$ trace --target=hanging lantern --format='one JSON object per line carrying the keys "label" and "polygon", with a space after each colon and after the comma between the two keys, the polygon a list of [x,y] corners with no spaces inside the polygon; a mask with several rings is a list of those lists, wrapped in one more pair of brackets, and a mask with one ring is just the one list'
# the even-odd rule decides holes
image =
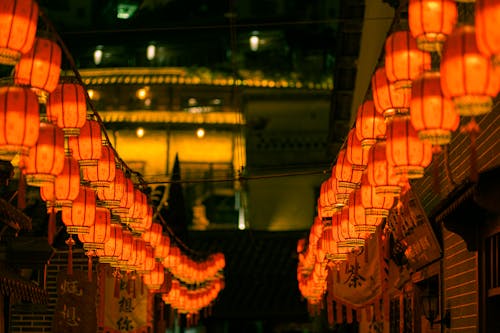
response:
{"label": "hanging lantern", "polygon": [[339,249],[338,244],[334,239],[333,233],[332,220],[330,220],[326,223],[324,223],[322,235],[318,243],[318,252],[320,257],[324,257],[327,261],[332,262],[338,262],[347,260],[347,254],[340,250]]}
{"label": "hanging lantern", "polygon": [[122,227],[118,224],[112,224],[111,222],[110,227],[109,238],[104,244],[104,248],[96,250],[96,254],[99,258],[99,262],[104,263],[112,263],[117,261],[120,257],[122,253],[123,249],[123,234]]}
{"label": "hanging lantern", "polygon": [[408,116],[397,116],[387,125],[387,137],[386,156],[388,161],[394,168],[396,174],[401,176],[405,179],[414,179],[424,177],[424,168],[428,166],[432,159],[432,145],[428,142],[424,142],[419,139],[417,133],[413,127]]}
{"label": "hanging lantern", "polygon": [[95,194],[93,190],[86,186],[80,186],[79,194],[73,202],[71,207],[62,207],[62,220],[66,227],[67,233],[71,235],[76,234],[85,234],[89,232],[90,227],[94,224],[96,213]]}
{"label": "hanging lantern", "polygon": [[171,244],[169,252],[169,254],[162,262],[165,267],[166,268],[170,270],[170,269],[174,269],[181,261],[181,252],[179,248],[175,245]]}
{"label": "hanging lantern", "polygon": [[339,253],[347,254],[359,247],[364,246],[365,242],[363,238],[361,238],[359,233],[355,230],[354,225],[350,223],[349,218],[349,207],[344,207],[340,212],[332,216],[332,231],[333,239],[337,244]]}
{"label": "hanging lantern", "polygon": [[362,206],[365,208],[365,217],[366,225],[378,226],[381,222],[383,218],[387,217],[394,203],[394,197],[390,196],[385,196],[377,194],[375,188],[369,184],[367,177],[364,177],[361,184],[360,193]]}
{"label": "hanging lantern", "polygon": [[141,238],[134,236],[133,237],[133,248],[131,256],[127,262],[126,267],[127,270],[134,270],[134,271],[140,268],[146,256],[146,244]]}
{"label": "hanging lantern", "polygon": [[429,53],[422,51],[418,49],[416,40],[411,35],[409,31],[395,31],[386,39],[385,46],[385,66],[387,76],[390,82],[394,84],[397,89],[411,88],[411,81],[419,76],[425,71],[431,69],[431,57]]}
{"label": "hanging lantern", "polygon": [[496,67],[500,64],[500,35],[498,29],[498,18],[500,15],[500,8],[498,0],[476,0],[475,9],[475,31],[477,46],[481,53],[488,57],[492,57],[492,61]]}
{"label": "hanging lantern", "polygon": [[111,209],[113,213],[123,218],[128,216],[130,208],[132,208],[134,201],[134,185],[132,181],[129,177],[125,177],[124,188],[124,193],[122,197],[118,206],[116,207],[112,207]]}
{"label": "hanging lantern", "polygon": [[162,227],[159,223],[153,222],[150,228],[149,228],[142,234],[142,238],[154,248],[161,242],[162,234]]}
{"label": "hanging lantern", "polygon": [[6,65],[15,65],[19,60],[22,54],[29,52],[33,45],[37,28],[39,8],[37,2],[32,0],[3,0],[0,6],[0,63]]}
{"label": "hanging lantern", "polygon": [[385,66],[378,68],[372,77],[371,84],[374,105],[377,112],[383,115],[386,119],[390,118],[395,114],[405,114],[409,112],[411,96],[411,89],[396,89],[396,86],[390,82],[387,76]]}
{"label": "hanging lantern", "polygon": [[341,149],[338,154],[336,163],[335,168],[331,168],[336,172],[332,176],[337,180],[338,188],[341,193],[352,193],[355,189],[359,187],[359,183],[361,179],[362,172],[358,170],[354,171],[352,166],[347,158],[346,149]]}
{"label": "hanging lantern", "polygon": [[132,251],[134,250],[133,246],[134,248],[133,236],[131,232],[127,230],[122,230],[122,250],[120,255],[119,255],[118,259],[109,264],[113,267],[122,268],[126,267],[127,264],[132,255]]}
{"label": "hanging lantern", "polygon": [[326,218],[321,218],[318,216],[316,216],[310,229],[309,234],[309,244],[313,247],[315,248],[320,238],[321,238],[323,225],[324,223],[321,221],[326,220],[331,220],[331,216]]}
{"label": "hanging lantern", "polygon": [[444,97],[441,90],[440,72],[424,72],[424,74],[413,82],[410,118],[413,126],[418,133],[419,140],[427,141],[434,145],[443,145],[448,144],[451,140],[451,132],[457,130],[460,120],[458,114],[455,113],[453,102],[449,99]]}
{"label": "hanging lantern", "polygon": [[354,193],[349,205],[349,218],[350,222],[354,227],[354,229],[358,234],[360,238],[367,239],[375,232],[378,225],[382,222],[382,218],[377,219],[366,219],[365,208],[362,204],[361,190],[356,190]]}
{"label": "hanging lantern", "polygon": [[80,131],[79,137],[69,137],[69,146],[75,158],[79,163],[81,167],[95,166],[100,158],[102,149],[101,126],[96,120],[87,119]]}
{"label": "hanging lantern", "polygon": [[399,195],[401,191],[400,180],[401,182],[401,176],[396,174],[393,166],[388,162],[386,152],[386,140],[380,140],[370,149],[368,159],[368,165],[366,174],[369,184],[374,187],[376,195],[395,197]]}
{"label": "hanging lantern", "polygon": [[84,250],[100,250],[104,249],[104,245],[110,238],[111,226],[110,213],[108,209],[101,207],[97,207],[95,210],[95,218],[94,222],[90,227],[87,233],[78,235],[79,240],[83,243]]}
{"label": "hanging lantern", "polygon": [[[153,214],[153,210],[152,206],[151,206],[146,203],[145,205],[146,211],[145,215],[143,217],[133,220],[129,225],[132,231],[138,234],[142,234],[151,227],[152,223]],[[145,197],[147,196],[143,193]],[[127,223],[126,220],[125,223]]]}
{"label": "hanging lantern", "polygon": [[358,138],[356,134],[356,129],[352,128],[349,132],[347,138],[346,156],[348,161],[351,165],[354,173],[360,174],[359,176],[355,176],[360,178],[362,174],[366,168],[368,161],[368,150],[362,148],[361,142]]}
{"label": "hanging lantern", "polygon": [[80,84],[70,83],[62,83],[57,85],[56,89],[50,94],[47,102],[46,109],[48,119],[62,129],[66,137],[73,136],[77,136],[80,134],[80,130],[84,125],[86,121],[87,112],[84,88]]}
{"label": "hanging lantern", "polygon": [[122,217],[121,221],[130,226],[131,228],[136,227],[139,229],[141,228],[141,223],[147,215],[148,204],[147,203],[147,197],[142,191],[135,187],[134,192],[134,202],[127,215]]}
{"label": "hanging lantern", "polygon": [[500,76],[491,63],[490,58],[480,53],[477,47],[474,27],[469,25],[464,25],[455,29],[448,39],[444,46],[443,55],[441,61],[441,86],[444,96],[452,99],[455,105],[456,112],[461,116],[476,116],[490,112],[492,108],[492,98],[496,96],[500,86]]}
{"label": "hanging lantern", "polygon": [[28,155],[29,149],[35,145],[39,136],[39,125],[40,121],[39,110],[39,105],[35,95],[30,89],[22,87],[6,86],[0,88],[0,159],[10,161],[18,154],[24,156]]}
{"label": "hanging lantern", "polygon": [[40,187],[48,183],[53,183],[56,177],[63,171],[65,158],[64,147],[64,136],[62,130],[50,123],[42,122],[39,125],[39,136],[36,145],[30,148],[29,155],[23,159],[21,165],[28,185]]}
{"label": "hanging lantern", "polygon": [[154,249],[147,243],[145,243],[145,249],[146,255],[145,253],[145,258],[140,264],[140,266],[137,271],[140,274],[147,274],[154,269],[156,261],[154,257]]}
{"label": "hanging lantern", "polygon": [[64,166],[62,171],[55,179],[53,183],[47,183],[40,188],[40,196],[46,203],[48,208],[54,206],[55,210],[59,210],[63,207],[71,207],[72,203],[78,196],[80,187],[80,170],[77,162],[71,155],[66,154],[64,161]]}
{"label": "hanging lantern", "polygon": [[[343,185],[341,181],[339,181],[336,177],[336,167],[335,165],[332,169],[332,177],[330,177],[331,181],[332,193],[335,194],[335,198],[336,206],[337,207],[343,208],[344,206],[348,205],[348,201],[351,194],[354,188],[352,187]],[[337,209],[334,213],[338,213],[339,209]]]}
{"label": "hanging lantern", "polygon": [[170,238],[166,235],[162,235],[160,241],[154,248],[154,257],[160,261],[162,261],[168,257],[170,250]]}
{"label": "hanging lantern", "polygon": [[115,208],[119,206],[120,202],[124,195],[125,191],[125,177],[123,171],[119,168],[115,166],[115,175],[114,179],[110,183],[109,187],[99,187],[96,189],[96,193],[99,200],[98,205],[108,208]]}
{"label": "hanging lantern", "polygon": [[115,177],[116,166],[115,159],[115,154],[113,150],[106,141],[103,141],[101,149],[101,156],[95,166],[89,166],[83,169],[82,178],[90,182],[91,186],[96,188],[103,187],[109,187],[113,181]]}
{"label": "hanging lantern", "polygon": [[376,142],[377,139],[385,137],[386,133],[386,125],[383,116],[376,111],[372,100],[366,100],[358,109],[357,113],[356,122],[355,129],[356,127],[356,134],[358,138],[361,142],[362,148],[367,149]]}
{"label": "hanging lantern", "polygon": [[163,284],[165,276],[164,268],[162,264],[157,262],[154,266],[154,269],[152,270],[148,273],[143,275],[143,281],[144,283],[150,291],[156,291],[160,289],[162,284]]}
{"label": "hanging lantern", "polygon": [[14,82],[19,85],[27,85],[37,94],[40,103],[45,104],[47,100],[48,94],[54,91],[59,81],[61,61],[61,49],[55,42],[49,39],[37,37],[34,42],[33,46],[30,51],[22,55],[14,70]]}
{"label": "hanging lantern", "polygon": [[442,45],[455,26],[458,18],[458,13],[457,6],[454,0],[409,0],[408,11],[409,26],[412,36],[416,39],[417,45],[420,50],[431,52],[441,52]]}

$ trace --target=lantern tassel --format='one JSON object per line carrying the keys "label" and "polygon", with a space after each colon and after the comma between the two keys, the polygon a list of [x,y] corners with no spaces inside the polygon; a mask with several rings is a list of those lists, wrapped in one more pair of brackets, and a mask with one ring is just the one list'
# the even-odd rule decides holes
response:
{"label": "lantern tassel", "polygon": [[88,258],[87,266],[88,272],[88,281],[91,282],[92,282],[92,277],[93,273],[92,266],[92,258],[94,254],[94,251],[90,250],[89,252],[88,250],[86,254]]}
{"label": "lantern tassel", "polygon": [[73,252],[72,248],[75,243],[75,242],[72,237],[72,235],[70,235],[70,237],[66,240],[66,244],[67,244],[69,248],[68,251],[68,267],[67,272],[69,276],[73,275]]}
{"label": "lantern tassel", "polygon": [[55,236],[56,228],[56,214],[55,209],[53,204],[52,206],[49,214],[48,229],[47,227],[48,237],[48,241],[49,245],[53,245]]}
{"label": "lantern tassel", "polygon": [[480,131],[479,125],[478,125],[473,116],[469,123],[461,127],[461,132],[468,133],[470,140],[470,180],[473,182],[477,182],[478,178],[477,158],[476,143],[477,136]]}
{"label": "lantern tassel", "polygon": [[20,173],[18,189],[17,200],[17,208],[23,211],[26,207],[26,184],[24,174],[21,169]]}
{"label": "lantern tassel", "polygon": [[114,280],[114,296],[115,298],[119,298],[120,294],[120,280],[121,276],[118,268],[115,268],[117,269],[113,272]]}
{"label": "lantern tassel", "polygon": [[439,160],[439,156],[442,151],[441,146],[439,145],[433,145],[432,149],[433,157],[433,188],[434,192],[439,196],[441,192],[440,187],[440,179]]}

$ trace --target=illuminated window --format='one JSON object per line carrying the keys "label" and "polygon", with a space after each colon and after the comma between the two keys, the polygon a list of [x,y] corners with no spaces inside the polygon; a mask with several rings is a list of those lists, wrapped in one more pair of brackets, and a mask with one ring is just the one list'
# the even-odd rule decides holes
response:
{"label": "illuminated window", "polygon": [[138,7],[138,5],[133,3],[119,3],[117,6],[117,18],[122,19],[129,19],[136,11]]}

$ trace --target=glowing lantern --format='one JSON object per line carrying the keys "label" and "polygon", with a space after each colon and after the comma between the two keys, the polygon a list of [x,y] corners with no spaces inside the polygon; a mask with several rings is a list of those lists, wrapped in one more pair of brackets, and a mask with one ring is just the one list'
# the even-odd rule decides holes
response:
{"label": "glowing lantern", "polygon": [[331,220],[323,225],[323,232],[321,237],[318,243],[318,250],[317,248],[319,259],[323,258],[323,262],[325,259],[332,262],[345,261],[347,258],[347,254],[342,252],[338,247],[338,243],[334,241],[332,222]]}
{"label": "glowing lantern", "polygon": [[142,238],[154,248],[155,247],[159,244],[160,244],[162,236],[162,226],[158,223],[154,222],[149,229],[148,229],[142,234]]}
{"label": "glowing lantern", "polygon": [[102,147],[101,128],[100,124],[96,120],[87,119],[80,131],[79,137],[69,137],[69,146],[75,159],[78,161],[81,167],[94,166],[96,165],[101,156]]}
{"label": "glowing lantern", "polygon": [[395,31],[386,39],[385,46],[385,66],[388,79],[394,84],[396,88],[411,88],[411,81],[421,75],[421,73],[431,68],[431,58],[430,54],[419,49],[416,41],[411,35],[409,31]]}
{"label": "glowing lantern", "polygon": [[0,87],[0,159],[5,160],[12,160],[18,152],[23,156],[28,155],[29,148],[34,146],[38,140],[40,119],[39,112],[39,105],[35,95],[30,89],[21,87],[10,87]]}
{"label": "glowing lantern", "polygon": [[[141,218],[136,219],[132,222],[129,225],[129,226],[133,232],[140,234],[144,233],[147,230],[151,227],[152,223],[153,213],[153,207],[147,204],[145,205],[146,209],[146,214]],[[126,221],[125,219],[125,223],[127,223]]]}
{"label": "glowing lantern", "polygon": [[131,270],[136,270],[140,268],[146,256],[146,243],[140,238],[133,236],[133,243],[131,256],[127,262],[126,267],[126,269]]}
{"label": "glowing lantern", "polygon": [[359,183],[361,179],[362,172],[359,170],[354,171],[352,166],[347,158],[346,149],[341,149],[338,154],[337,159],[336,165],[334,169],[335,173],[332,177],[336,178],[338,184],[338,188],[340,188],[342,193],[350,193],[359,187]]}
{"label": "glowing lantern", "polygon": [[145,274],[146,274],[153,270],[156,262],[154,256],[154,249],[147,243],[145,243],[145,250],[146,254],[145,255],[145,259],[140,263],[140,267],[138,269],[138,273]]}
{"label": "glowing lantern", "polygon": [[475,25],[477,46],[480,52],[489,57],[493,56],[492,62],[497,66],[500,62],[499,56],[500,54],[500,35],[498,29],[498,19],[500,15],[500,8],[498,0],[476,0],[475,11]]}
{"label": "glowing lantern", "polygon": [[169,254],[163,261],[163,266],[164,264],[165,268],[170,269],[174,268],[180,263],[181,259],[181,254],[180,249],[176,246],[172,244],[171,243]]}
{"label": "glowing lantern", "polygon": [[[366,225],[378,226],[383,218],[387,217],[394,203],[394,197],[388,196],[384,196],[377,194],[375,188],[369,184],[368,179],[364,176],[360,190],[361,202],[365,210],[365,215]],[[364,230],[367,231],[372,231],[370,230]]]}
{"label": "glowing lantern", "polygon": [[89,181],[91,186],[96,188],[101,187],[109,187],[113,181],[115,177],[116,167],[115,158],[115,154],[112,148],[105,142],[103,142],[101,150],[101,156],[95,166],[89,166],[83,169],[82,176],[85,180]]}
{"label": "glowing lantern", "polygon": [[350,252],[354,250],[358,247],[364,246],[365,241],[364,240],[355,229],[353,224],[350,223],[349,216],[349,207],[344,207],[340,212],[332,216],[332,231],[333,239],[337,244],[339,253],[345,254]]}
{"label": "glowing lantern", "polygon": [[387,125],[387,137],[386,156],[388,161],[394,168],[396,174],[401,176],[405,179],[414,179],[424,177],[424,168],[428,166],[432,159],[432,145],[428,142],[424,142],[419,139],[417,133],[413,127],[408,116],[397,116]]}
{"label": "glowing lantern", "polygon": [[64,136],[62,130],[52,124],[41,122],[39,125],[39,136],[36,145],[30,148],[29,155],[22,160],[23,172],[26,177],[27,184],[40,187],[48,183],[53,183],[56,177],[63,171],[65,158],[64,147]]}
{"label": "glowing lantern", "polygon": [[37,27],[39,8],[37,2],[32,0],[3,0],[0,5],[0,63],[7,65],[15,65],[23,53],[27,53],[32,48],[34,41]]}
{"label": "glowing lantern", "polygon": [[[332,192],[335,196],[336,207],[341,207],[341,208],[347,205],[350,195],[354,189],[354,188],[343,185],[342,182],[337,179],[335,175],[336,175],[336,167],[335,165],[332,169],[332,177],[330,177],[331,181]],[[338,209],[333,213],[337,213],[339,211]]]}
{"label": "glowing lantern", "polygon": [[410,118],[413,126],[418,133],[418,137],[423,141],[427,141],[434,145],[444,145],[449,143],[451,139],[451,132],[457,129],[460,121],[459,116],[455,113],[453,102],[449,99],[444,97],[441,90],[440,72],[425,72],[422,76],[413,82]]}
{"label": "glowing lantern", "polygon": [[369,238],[375,232],[378,225],[382,222],[382,217],[376,220],[372,219],[368,220],[365,213],[365,208],[362,204],[361,191],[357,189],[353,194],[349,207],[349,217],[350,223],[354,226],[354,230],[358,233],[359,237],[365,239]]}
{"label": "glowing lantern", "polygon": [[87,115],[86,102],[84,89],[80,84],[70,83],[63,83],[58,85],[54,91],[49,96],[46,107],[47,116],[49,120],[53,122],[59,127],[63,129],[65,136],[77,136],[80,134],[80,130],[85,124]]}
{"label": "glowing lantern", "polygon": [[42,199],[47,203],[47,207],[54,207],[57,211],[63,207],[71,207],[73,201],[78,197],[80,186],[80,171],[78,163],[72,156],[67,154],[64,160],[64,166],[62,171],[59,175],[55,177],[54,183],[48,183],[40,188],[40,194]]}
{"label": "glowing lantern", "polygon": [[127,264],[132,255],[132,251],[134,250],[133,245],[134,247],[133,237],[132,233],[126,230],[122,230],[122,249],[121,253],[118,258],[118,259],[110,263],[112,267],[124,268]]}
{"label": "glowing lantern", "polygon": [[104,244],[104,248],[96,250],[96,254],[99,258],[99,262],[104,263],[109,263],[116,262],[122,254],[123,248],[123,234],[122,227],[118,224],[110,224],[110,236],[108,240]]}
{"label": "glowing lantern", "polygon": [[40,103],[45,104],[49,93],[53,92],[57,86],[59,80],[61,61],[61,49],[55,42],[49,39],[36,37],[33,46],[30,51],[22,55],[14,70],[14,82],[19,85],[27,85],[36,93],[39,99]]}
{"label": "glowing lantern", "polygon": [[373,100],[375,108],[378,113],[382,114],[384,118],[389,118],[396,114],[409,112],[409,107],[411,96],[411,90],[407,89],[396,89],[395,85],[390,82],[387,76],[385,67],[379,67],[372,77],[371,84],[373,96]]}
{"label": "glowing lantern", "polygon": [[111,209],[113,213],[123,218],[124,217],[128,216],[130,208],[133,206],[134,202],[134,191],[135,191],[133,182],[132,181],[129,177],[125,177],[124,188],[124,192],[119,204],[117,207],[112,207]]}
{"label": "glowing lantern", "polygon": [[316,247],[316,245],[320,238],[321,238],[323,225],[322,220],[328,219],[331,220],[331,216],[328,218],[321,218],[317,216],[316,216],[310,229],[309,234],[309,243],[311,246]]}
{"label": "glowing lantern", "polygon": [[119,168],[115,168],[115,175],[114,179],[110,183],[109,187],[99,187],[96,189],[96,193],[99,200],[98,204],[105,207],[110,208],[114,208],[119,206],[120,202],[124,195],[125,191],[125,177],[123,171]]}
{"label": "glowing lantern", "polygon": [[140,228],[141,221],[146,217],[148,208],[147,201],[147,197],[140,189],[134,188],[134,202],[127,215],[122,217],[122,222],[123,222],[130,226]]}
{"label": "glowing lantern", "polygon": [[90,227],[94,224],[96,213],[96,200],[94,191],[88,187],[84,186],[80,186],[78,197],[73,202],[71,207],[62,207],[62,220],[66,227],[67,233],[71,235],[76,234],[85,234],[89,232]]}
{"label": "glowing lantern", "polygon": [[454,0],[409,0],[408,11],[409,27],[412,35],[416,40],[419,49],[430,52],[440,51],[444,42],[453,29],[457,21],[458,15],[457,5]]}
{"label": "glowing lantern", "polygon": [[385,137],[386,133],[386,125],[383,116],[376,111],[372,100],[366,100],[358,109],[357,113],[356,122],[355,129],[356,127],[356,134],[358,138],[361,142],[362,147],[365,149],[369,149],[371,145],[375,143],[377,139]]}
{"label": "glowing lantern", "polygon": [[156,291],[160,289],[162,284],[163,284],[165,276],[164,267],[159,262],[155,263],[154,269],[152,270],[148,273],[143,275],[143,281],[147,288],[152,291]]}
{"label": "glowing lantern", "polygon": [[377,195],[388,196],[394,197],[399,195],[401,191],[400,180],[401,182],[401,176],[396,174],[393,166],[388,162],[386,152],[386,140],[380,140],[374,145],[372,147],[369,152],[367,172],[366,173],[369,185],[373,186]]}
{"label": "glowing lantern", "polygon": [[[362,174],[366,168],[368,161],[368,150],[362,148],[361,142],[358,138],[356,134],[356,130],[357,129],[353,128],[349,131],[347,139],[346,156],[348,161],[351,165],[354,173]],[[360,179],[361,175],[357,176]]]}
{"label": "glowing lantern", "polygon": [[492,105],[492,97],[496,97],[500,84],[500,76],[491,63],[490,58],[480,53],[477,47],[474,27],[465,25],[457,28],[454,31],[448,38],[445,44],[441,61],[441,86],[444,95],[454,101],[456,112],[462,116],[477,116],[491,111]]}
{"label": "glowing lantern", "polygon": [[180,296],[180,291],[181,285],[179,281],[175,279],[172,279],[171,283],[171,287],[168,293],[162,294],[162,299],[165,303],[169,304],[176,303],[178,300]]}
{"label": "glowing lantern", "polygon": [[331,217],[332,214],[338,211],[342,207],[344,206],[344,203],[337,200],[337,196],[336,189],[334,189],[333,184],[335,181],[332,176],[322,183],[320,190],[320,195],[318,199],[318,216],[322,218],[325,217]]}
{"label": "glowing lantern", "polygon": [[167,235],[162,235],[160,241],[154,248],[154,257],[160,261],[162,261],[166,258],[167,258],[170,251],[170,239]]}
{"label": "glowing lantern", "polygon": [[110,238],[111,226],[110,213],[108,209],[101,207],[97,207],[95,210],[95,218],[94,222],[90,227],[88,233],[78,235],[79,240],[83,243],[84,250],[89,250],[104,249],[104,245]]}

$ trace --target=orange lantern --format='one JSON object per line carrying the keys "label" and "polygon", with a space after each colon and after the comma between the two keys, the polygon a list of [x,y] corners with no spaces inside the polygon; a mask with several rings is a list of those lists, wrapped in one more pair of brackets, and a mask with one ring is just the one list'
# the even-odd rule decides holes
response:
{"label": "orange lantern", "polygon": [[85,234],[89,232],[91,226],[94,224],[96,215],[96,205],[95,194],[93,190],[86,186],[80,186],[78,197],[73,202],[71,207],[62,207],[62,220],[66,227],[67,233],[71,235],[76,234]]}
{"label": "orange lantern", "polygon": [[317,243],[321,237],[322,233],[323,224],[322,220],[328,219],[331,220],[331,217],[321,218],[318,216],[316,216],[310,229],[309,234],[309,244],[315,248]]}
{"label": "orange lantern", "polygon": [[122,222],[123,222],[132,227],[140,227],[140,224],[147,214],[148,205],[147,204],[147,197],[142,191],[135,187],[134,192],[134,202],[127,215],[122,217]]}
{"label": "orange lantern", "polygon": [[318,213],[319,217],[331,217],[331,215],[339,210],[344,204],[338,201],[335,190],[332,185],[335,180],[330,177],[321,184],[320,191],[320,195],[318,199]]}
{"label": "orange lantern", "polygon": [[457,21],[458,15],[457,5],[454,0],[409,0],[408,11],[409,27],[412,35],[416,40],[418,48],[424,51],[433,52],[440,52],[443,44],[447,37],[452,31]]}
{"label": "orange lantern", "polygon": [[474,27],[465,25],[457,28],[454,31],[448,38],[444,46],[441,62],[441,86],[444,96],[452,99],[455,105],[455,109],[458,114],[462,116],[477,116],[491,111],[492,107],[492,98],[496,96],[500,86],[500,75],[491,64],[490,57],[484,55],[480,53],[477,47]]}
{"label": "orange lantern", "polygon": [[169,252],[169,254],[163,261],[163,265],[169,270],[176,267],[181,261],[181,252],[179,248],[175,245],[171,244]]}
{"label": "orange lantern", "polygon": [[55,123],[58,127],[62,128],[66,136],[77,136],[80,134],[80,130],[84,125],[86,121],[87,112],[84,88],[80,84],[70,83],[61,83],[56,88],[49,96],[46,107],[47,116],[49,120]]}
{"label": "orange lantern", "polygon": [[111,226],[110,213],[107,208],[100,207],[96,207],[95,212],[95,218],[94,223],[90,227],[88,233],[78,235],[79,240],[83,243],[84,250],[91,250],[104,249],[104,245],[110,238]]}
{"label": "orange lantern", "polygon": [[498,0],[476,0],[475,11],[475,30],[477,46],[480,52],[489,57],[492,56],[493,63],[497,66],[500,64],[500,35],[498,29],[498,19],[500,16],[500,8]]}
{"label": "orange lantern", "polygon": [[441,90],[440,72],[424,72],[424,74],[413,82],[410,118],[413,126],[418,133],[418,137],[423,141],[427,141],[434,145],[443,145],[448,144],[451,140],[451,132],[457,130],[460,120],[458,114],[455,113],[453,102],[449,99],[444,97]]}
{"label": "orange lantern", "polygon": [[7,65],[15,65],[21,56],[21,54],[27,53],[32,48],[34,41],[37,27],[39,8],[37,2],[32,0],[3,0],[0,5],[0,63]]}
{"label": "orange lantern", "polygon": [[134,271],[140,268],[142,263],[145,259],[146,253],[146,244],[142,239],[135,236],[133,236],[133,243],[131,255],[125,267],[128,270],[134,270]]}
{"label": "orange lantern", "polygon": [[117,207],[112,207],[111,209],[113,213],[123,218],[128,216],[130,208],[134,205],[134,196],[135,190],[134,185],[132,181],[129,177],[125,177],[124,188],[124,192],[119,204]]}
{"label": "orange lantern", "polygon": [[[353,189],[352,187],[348,187],[344,185],[343,186],[341,181],[340,181],[335,177],[336,173],[336,167],[335,165],[332,169],[332,177],[330,177],[331,183],[332,192],[331,193],[335,195],[336,199],[335,198],[336,206],[341,208],[347,205],[351,193],[352,193]],[[338,213],[339,209],[333,212],[335,213],[333,214]]]}
{"label": "orange lantern", "polygon": [[116,171],[115,154],[112,148],[108,146],[107,142],[103,142],[101,150],[101,156],[95,166],[89,166],[83,169],[82,175],[83,179],[89,181],[91,186],[96,188],[103,187],[109,187],[111,183],[114,180]]}
{"label": "orange lantern", "polygon": [[122,230],[122,249],[121,253],[118,257],[118,259],[109,264],[113,267],[122,268],[126,267],[127,264],[132,255],[132,251],[134,250],[134,246],[133,237],[132,233],[127,230]]}
{"label": "orange lantern", "polygon": [[364,246],[365,242],[363,238],[361,238],[359,233],[355,230],[354,225],[350,223],[349,216],[349,207],[344,207],[340,212],[332,216],[332,231],[333,239],[337,244],[339,253],[346,254],[354,250],[358,247]]}
{"label": "orange lantern", "polygon": [[40,103],[45,104],[49,93],[53,92],[57,86],[59,80],[61,61],[61,49],[55,42],[49,39],[37,37],[34,42],[33,46],[30,51],[22,55],[14,70],[14,82],[19,85],[27,85],[36,93],[39,99]]}
{"label": "orange lantern", "polygon": [[[140,234],[144,233],[147,230],[151,227],[152,223],[153,213],[153,207],[147,204],[145,205],[146,209],[146,214],[141,218],[136,219],[132,222],[129,225],[129,226],[133,232]],[[125,223],[127,223],[126,220]]]}
{"label": "orange lantern", "polygon": [[87,119],[80,131],[79,137],[69,137],[69,146],[75,159],[78,161],[81,167],[94,166],[96,165],[101,156],[102,147],[101,128],[100,124],[96,120]]}
{"label": "orange lantern", "polygon": [[[351,163],[352,168],[354,173],[362,174],[366,168],[368,161],[368,150],[362,148],[361,142],[358,138],[356,134],[356,129],[352,128],[348,134],[347,141],[346,154],[348,162]],[[357,176],[360,180],[361,175]]]}
{"label": "orange lantern", "polygon": [[362,147],[365,149],[369,149],[371,145],[375,143],[377,139],[385,137],[386,133],[386,125],[383,116],[376,111],[372,100],[367,100],[358,108],[355,127],[356,129],[356,134],[358,138],[361,142]]}
{"label": "orange lantern", "polygon": [[166,258],[167,258],[170,251],[170,238],[166,235],[162,235],[160,241],[154,248],[154,257],[160,261],[162,261]]}
{"label": "orange lantern", "polygon": [[338,188],[340,188],[342,193],[350,193],[359,187],[359,183],[361,180],[362,171],[358,170],[355,171],[350,163],[347,158],[346,149],[341,149],[338,154],[335,168],[331,169],[335,171],[335,174],[331,176],[337,179],[338,184]]}
{"label": "orange lantern", "polygon": [[39,125],[39,136],[36,145],[30,148],[29,155],[23,159],[22,165],[27,184],[34,186],[40,187],[48,183],[53,183],[56,177],[63,171],[65,159],[64,146],[64,136],[62,130],[55,126],[49,123],[41,122]]}
{"label": "orange lantern", "polygon": [[362,204],[361,191],[357,189],[354,193],[349,205],[349,216],[350,222],[354,227],[354,229],[358,234],[360,238],[367,239],[375,232],[378,225],[382,222],[382,217],[377,220],[373,219],[366,219],[365,208]]}
{"label": "orange lantern", "polygon": [[392,207],[394,203],[394,197],[390,196],[385,196],[377,194],[375,188],[369,184],[368,179],[364,176],[360,190],[361,201],[362,205],[365,209],[365,221],[367,226],[371,225],[376,227],[381,223],[382,219],[388,216],[389,212]]}
{"label": "orange lantern", "polygon": [[64,166],[62,171],[59,175],[55,177],[54,183],[48,183],[40,188],[40,197],[47,203],[47,207],[53,207],[57,210],[59,210],[63,207],[71,207],[72,203],[78,196],[80,187],[80,171],[78,163],[71,155],[67,154],[64,160]]}
{"label": "orange lantern", "polygon": [[124,195],[125,191],[125,177],[123,171],[119,168],[115,168],[115,175],[114,179],[110,183],[109,187],[99,187],[96,189],[96,193],[99,200],[98,204],[105,207],[110,208],[114,208],[119,206],[120,202]]}
{"label": "orange lantern", "polygon": [[432,159],[432,145],[428,142],[424,142],[419,139],[416,131],[413,127],[408,116],[397,116],[387,125],[387,137],[386,156],[388,161],[394,168],[396,174],[401,176],[405,179],[414,179],[424,177],[424,168],[428,166]]}
{"label": "orange lantern", "polygon": [[401,182],[401,176],[396,174],[393,166],[388,162],[386,152],[386,140],[380,140],[374,145],[372,147],[369,152],[367,172],[366,173],[369,185],[373,186],[377,195],[388,196],[394,197],[399,195],[401,191],[400,180]]}
{"label": "orange lantern", "polygon": [[318,255],[320,258],[324,258],[323,261],[338,262],[347,260],[347,254],[343,251],[339,250],[338,243],[334,239],[333,233],[332,220],[326,222],[328,223],[324,223],[322,236],[318,243]]}
{"label": "orange lantern", "polygon": [[383,115],[386,119],[391,117],[395,114],[404,113],[408,113],[411,99],[411,90],[407,89],[396,89],[396,86],[390,82],[387,76],[385,67],[379,67],[371,78],[371,85],[374,105],[377,112]]}
{"label": "orange lantern", "polygon": [[138,273],[142,274],[146,274],[153,270],[156,262],[154,256],[154,249],[147,243],[145,243],[145,252],[146,252],[144,261],[140,263],[140,267],[138,269]]}
{"label": "orange lantern", "polygon": [[148,229],[142,234],[142,238],[154,248],[159,244],[160,244],[162,236],[162,226],[158,223],[154,222],[149,229]]}
{"label": "orange lantern", "polygon": [[112,263],[117,261],[121,255],[123,250],[123,234],[122,227],[118,224],[110,224],[110,236],[108,240],[104,244],[104,248],[96,250],[96,254],[99,258],[99,262],[104,263]]}
{"label": "orange lantern", "polygon": [[389,81],[393,83],[397,89],[402,88],[411,88],[411,81],[421,75],[421,73],[431,68],[431,57],[429,53],[420,50],[417,46],[416,40],[412,37],[410,32],[405,30],[406,31],[397,31],[388,36],[385,43],[385,63],[386,73]]}
{"label": "orange lantern", "polygon": [[[35,95],[30,89],[21,87],[5,86],[7,87],[0,87],[0,159],[11,161],[18,153],[23,156],[28,155],[29,148],[35,145],[39,136],[39,125],[40,121],[39,110],[39,105]],[[0,34],[4,31],[0,30]]]}
{"label": "orange lantern", "polygon": [[161,263],[156,262],[153,269],[148,273],[143,275],[143,281],[144,283],[150,291],[156,291],[160,289],[162,284],[163,284],[165,276],[164,268],[161,264]]}

